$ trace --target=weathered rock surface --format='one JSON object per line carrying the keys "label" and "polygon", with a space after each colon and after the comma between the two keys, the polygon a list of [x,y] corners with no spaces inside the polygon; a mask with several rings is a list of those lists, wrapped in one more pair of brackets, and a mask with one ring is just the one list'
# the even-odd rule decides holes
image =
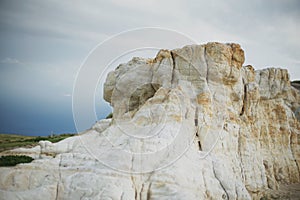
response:
{"label": "weathered rock surface", "polygon": [[244,66],[244,52],[238,44],[209,43],[205,45],[192,45],[170,51],[162,49],[154,59],[133,58],[130,62],[121,65],[108,75],[104,88],[104,97],[114,108],[113,119],[100,121],[84,134],[64,140],[55,144],[44,142],[40,144],[40,158],[29,164],[22,164],[12,168],[0,168],[0,199],[40,199],[39,193],[46,199],[263,199],[282,199],[297,198],[293,190],[281,190],[291,184],[300,183],[300,120],[299,115],[300,91],[291,86],[287,70],[271,68],[257,71],[250,65]]}

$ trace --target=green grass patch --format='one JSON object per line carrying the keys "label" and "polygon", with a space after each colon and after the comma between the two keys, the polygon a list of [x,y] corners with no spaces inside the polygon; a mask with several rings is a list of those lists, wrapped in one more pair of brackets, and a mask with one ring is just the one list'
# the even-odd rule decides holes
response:
{"label": "green grass patch", "polygon": [[14,166],[21,163],[29,163],[33,161],[34,159],[28,156],[22,155],[7,155],[9,156],[4,156],[0,157],[0,166]]}
{"label": "green grass patch", "polygon": [[38,145],[38,142],[42,140],[47,140],[53,143],[55,143],[67,138],[76,135],[74,134],[66,134],[47,136],[36,136],[38,137],[32,136],[25,136],[13,134],[0,134],[0,152],[16,148],[25,147],[32,147]]}

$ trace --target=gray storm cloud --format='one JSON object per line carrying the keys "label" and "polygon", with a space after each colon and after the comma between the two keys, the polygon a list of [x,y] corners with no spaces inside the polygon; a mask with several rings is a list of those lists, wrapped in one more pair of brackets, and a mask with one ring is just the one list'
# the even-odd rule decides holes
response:
{"label": "gray storm cloud", "polygon": [[[1,100],[2,106],[14,107],[13,102],[8,99],[28,99],[29,103],[47,104],[51,107],[68,107],[71,103],[69,96],[72,92],[73,84],[78,69],[82,62],[92,48],[109,37],[120,32],[139,27],[160,27],[175,30],[188,35],[199,43],[205,43],[209,41],[234,42],[241,44],[246,53],[246,64],[252,64],[256,69],[268,67],[280,67],[288,69],[292,79],[300,79],[300,11],[300,2],[296,0],[265,0],[241,1],[237,0],[221,1],[214,0],[210,1],[199,0],[177,1],[140,1],[134,0],[114,1],[45,1],[29,0],[25,1],[3,0],[0,4],[0,92],[1,96],[6,96],[5,100]],[[71,108],[63,111],[70,113],[67,118],[72,118]],[[108,112],[107,105],[101,104],[104,108],[105,112]],[[18,106],[29,106],[22,103],[18,103]],[[16,119],[16,115],[12,115],[11,120]],[[1,118],[5,117],[8,113],[3,113]],[[107,113],[100,113],[103,118]],[[44,112],[40,108],[37,112]]]}

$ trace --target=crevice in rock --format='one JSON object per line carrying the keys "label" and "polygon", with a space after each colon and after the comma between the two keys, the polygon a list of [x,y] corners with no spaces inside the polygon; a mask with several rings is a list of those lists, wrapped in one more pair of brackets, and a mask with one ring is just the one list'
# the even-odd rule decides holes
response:
{"label": "crevice in rock", "polygon": [[240,113],[240,117],[241,116],[244,114],[246,105],[247,95],[247,89],[246,84],[242,83],[244,84],[244,90],[243,101],[242,99],[243,103],[242,108]]}
{"label": "crevice in rock", "polygon": [[237,185],[235,185],[235,191],[236,199],[241,199],[239,196],[239,194],[237,190]]}
{"label": "crevice in rock", "polygon": [[244,183],[245,183],[245,179],[244,170],[243,161],[241,151],[241,134],[240,129],[239,127],[238,136],[238,152],[237,152],[239,156],[240,160],[239,166],[241,171],[241,176],[243,177],[241,177]]}
{"label": "crevice in rock", "polygon": [[200,138],[198,132],[198,127],[199,129],[198,124],[198,107],[196,107],[194,119],[194,123],[196,130],[196,134],[195,132],[197,139],[197,140],[199,151],[202,151],[202,148]]}
{"label": "crevice in rock", "polygon": [[199,113],[198,108],[197,106],[195,112],[194,121],[195,127],[198,127],[198,111]]}
{"label": "crevice in rock", "polygon": [[213,168],[213,173],[215,177],[218,181],[221,187],[225,193],[225,194],[222,195],[222,199],[227,199],[228,200],[229,198],[229,196],[226,190],[221,181],[221,179],[220,181],[216,174],[214,165],[212,162]]}
{"label": "crevice in rock", "polygon": [[293,152],[293,154],[294,160],[296,164],[298,171],[299,175],[300,173],[300,169],[296,159],[295,160],[294,154]]}
{"label": "crevice in rock", "polygon": [[176,67],[175,57],[175,53],[172,51],[170,51],[171,56],[172,60],[173,67],[172,65],[173,69],[172,72],[171,85],[172,86],[173,86],[175,79],[176,74],[175,69],[176,71],[175,67]]}
{"label": "crevice in rock", "polygon": [[205,191],[204,196],[205,194],[205,199],[209,199],[210,196],[208,190],[207,191],[208,186],[207,188],[207,183],[205,177],[203,169],[202,171],[202,178],[204,185]]}
{"label": "crevice in rock", "polygon": [[152,183],[150,183],[147,190],[147,198],[145,199],[150,200],[151,196],[151,190],[150,190]]}
{"label": "crevice in rock", "polygon": [[207,47],[205,44],[204,49],[204,57],[206,68],[206,78],[205,76],[206,80],[207,88],[209,92],[210,96],[211,107],[212,106],[213,106],[214,93],[213,95],[212,93],[209,86],[209,67],[208,62],[207,51]]}
{"label": "crevice in rock", "polygon": [[268,188],[270,188],[269,179],[267,174],[268,172],[268,168],[267,161],[265,160],[263,160],[263,165],[265,170],[265,174],[267,181]]}
{"label": "crevice in rock", "polygon": [[198,127],[198,119],[196,118],[194,119],[195,127]]}
{"label": "crevice in rock", "polygon": [[58,181],[56,188],[56,195],[55,200],[58,200],[59,187],[59,183]]}
{"label": "crevice in rock", "polygon": [[[134,176],[132,174],[130,177],[132,183],[132,187],[134,190],[135,195],[134,193],[134,199],[137,200],[138,198],[138,193],[137,188],[135,184]],[[131,171],[133,171],[133,167],[134,157],[132,154],[131,163]]]}
{"label": "crevice in rock", "polygon": [[123,200],[124,195],[124,191],[123,191],[120,197],[120,200]]}
{"label": "crevice in rock", "polygon": [[140,200],[142,197],[142,193],[144,189],[144,184],[146,183],[143,183],[141,187],[141,189],[139,193]]}
{"label": "crevice in rock", "polygon": [[204,56],[206,67],[206,80],[208,86],[208,77],[209,71],[208,62],[206,50],[206,46],[204,46]]}
{"label": "crevice in rock", "polygon": [[196,127],[196,134],[197,140],[199,151],[202,151],[202,148],[200,140],[199,141],[198,127]]}

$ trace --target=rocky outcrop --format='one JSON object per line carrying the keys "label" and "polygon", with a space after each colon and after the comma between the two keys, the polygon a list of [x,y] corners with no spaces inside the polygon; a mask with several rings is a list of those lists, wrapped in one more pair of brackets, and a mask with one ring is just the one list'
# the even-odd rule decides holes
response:
{"label": "rocky outcrop", "polygon": [[296,196],[288,190],[282,190],[286,185],[300,183],[300,151],[299,144],[300,124],[299,117],[300,92],[291,86],[287,70],[271,68],[257,71],[250,65],[244,66],[244,52],[238,44],[209,43],[205,45],[192,45],[173,50],[161,50],[154,59],[133,58],[129,63],[119,65],[115,71],[110,72],[104,85],[104,99],[113,106],[113,119],[99,122],[86,133],[55,144],[41,143],[41,153],[55,153],[54,158],[47,156],[28,164],[19,165],[13,168],[0,168],[0,199],[35,199],[37,193],[42,193],[50,199],[236,199],[291,198]]}

